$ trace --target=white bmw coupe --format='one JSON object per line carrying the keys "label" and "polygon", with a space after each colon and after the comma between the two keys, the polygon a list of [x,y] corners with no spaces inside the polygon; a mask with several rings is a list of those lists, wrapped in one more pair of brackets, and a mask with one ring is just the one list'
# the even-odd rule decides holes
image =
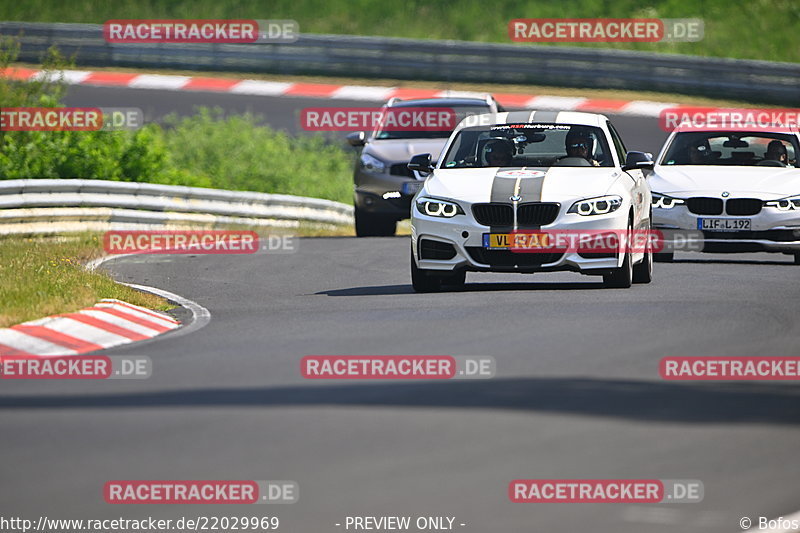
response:
{"label": "white bmw coupe", "polygon": [[[621,139],[605,115],[574,112],[522,111],[470,117],[461,122],[449,139],[435,168],[431,164],[431,154],[415,155],[408,168],[430,174],[412,202],[411,279],[416,292],[430,292],[464,284],[466,271],[527,273],[557,271],[569,271],[602,276],[606,287],[628,288],[633,283],[649,283],[652,277],[652,247],[620,245],[618,249],[595,251],[586,247],[560,247],[538,237],[540,231],[558,237],[573,233],[630,235],[635,231],[649,232],[651,221],[651,192],[643,171],[653,165],[650,155],[642,152],[627,152]],[[537,237],[519,245],[519,234]]]}
{"label": "white bmw coupe", "polygon": [[[703,238],[703,252],[775,252],[793,254],[795,264],[800,264],[800,165],[796,157],[800,149],[800,134],[787,128],[739,127],[734,130],[704,129],[688,123],[675,129],[668,138],[655,164],[655,175],[650,178],[653,195],[653,213],[654,227],[660,230],[701,231]],[[672,261],[673,253],[656,254],[656,260]]]}

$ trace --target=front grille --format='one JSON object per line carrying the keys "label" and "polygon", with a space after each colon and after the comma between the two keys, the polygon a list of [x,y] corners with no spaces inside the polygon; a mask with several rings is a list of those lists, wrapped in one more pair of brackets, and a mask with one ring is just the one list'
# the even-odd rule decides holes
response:
{"label": "front grille", "polygon": [[699,215],[721,215],[723,212],[723,200],[715,198],[701,197],[693,197],[686,200],[687,206],[690,212]]}
{"label": "front grille", "polygon": [[726,210],[728,215],[737,215],[748,216],[760,213],[764,202],[758,199],[731,199],[726,201]]}
{"label": "front grille", "polygon": [[[558,216],[560,204],[556,203],[544,203],[539,202],[522,204],[518,208],[518,225],[523,226],[539,226],[551,224]],[[513,226],[513,209],[511,204],[495,203],[486,204],[475,204],[472,208],[474,217],[479,224],[486,226]]]}
{"label": "front grille", "polygon": [[476,204],[472,206],[473,215],[478,223],[485,226],[513,226],[513,213],[511,204],[491,203],[486,204]]}
{"label": "front grille", "polygon": [[578,252],[578,255],[583,258],[588,259],[614,258],[618,256],[616,252]]}
{"label": "front grille", "polygon": [[518,208],[518,221],[519,225],[538,225],[538,226],[551,224],[557,217],[559,212],[560,204],[556,203],[530,203],[526,204],[521,204]]}
{"label": "front grille", "polygon": [[456,254],[456,250],[452,244],[435,241],[428,239],[421,239],[419,243],[419,255],[421,260],[448,260],[453,258]]}
{"label": "front grille", "polygon": [[535,253],[513,252],[509,250],[495,250],[485,249],[481,247],[466,247],[466,249],[472,259],[478,263],[487,264],[494,267],[537,266],[558,261],[563,255],[563,253]]}
{"label": "front grille", "polygon": [[408,177],[415,178],[415,176],[412,170],[408,169],[407,163],[401,163],[397,164],[391,165],[390,170],[390,174],[393,175]]}

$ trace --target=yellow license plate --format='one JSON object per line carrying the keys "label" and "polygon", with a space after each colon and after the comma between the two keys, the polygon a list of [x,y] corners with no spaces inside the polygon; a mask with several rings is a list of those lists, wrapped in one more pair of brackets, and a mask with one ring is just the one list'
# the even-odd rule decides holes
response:
{"label": "yellow license plate", "polygon": [[550,235],[543,233],[517,233],[507,234],[483,234],[484,248],[493,249],[529,249],[550,248]]}

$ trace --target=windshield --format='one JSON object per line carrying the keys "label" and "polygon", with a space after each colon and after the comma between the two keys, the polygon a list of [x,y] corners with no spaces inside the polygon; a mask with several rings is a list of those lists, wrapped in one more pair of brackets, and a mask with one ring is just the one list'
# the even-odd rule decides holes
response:
{"label": "windshield", "polygon": [[[377,140],[406,139],[434,139],[438,138],[447,139],[451,134],[453,129],[438,131],[407,131],[403,130],[385,131],[378,131],[374,132],[373,138]],[[456,116],[453,124],[457,124],[466,117],[490,112],[492,110],[485,104],[470,106],[449,106],[445,103],[434,105],[415,105],[414,108],[427,107],[445,107],[448,109],[452,109]]]}
{"label": "windshield", "polygon": [[538,123],[534,124],[509,124],[463,128],[453,140],[442,163],[442,168],[471,168],[535,166],[539,167],[562,166],[572,167],[591,166],[613,167],[614,163],[603,131],[597,127],[578,125]]}
{"label": "windshield", "polygon": [[683,132],[676,135],[661,161],[661,165],[704,165],[797,167],[798,140],[795,135],[790,134],[755,132]]}

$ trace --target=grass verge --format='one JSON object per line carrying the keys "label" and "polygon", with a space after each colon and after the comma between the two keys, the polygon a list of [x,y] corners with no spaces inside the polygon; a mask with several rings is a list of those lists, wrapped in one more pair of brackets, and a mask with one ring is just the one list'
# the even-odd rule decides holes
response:
{"label": "grass verge", "polygon": [[116,282],[107,274],[100,272],[89,272],[83,266],[85,262],[102,255],[102,239],[96,234],[83,234],[69,237],[38,237],[34,238],[6,237],[0,239],[0,328],[60,313],[73,312],[92,305],[103,298],[114,298],[152,309],[164,311],[174,307],[161,297],[140,292]]}

